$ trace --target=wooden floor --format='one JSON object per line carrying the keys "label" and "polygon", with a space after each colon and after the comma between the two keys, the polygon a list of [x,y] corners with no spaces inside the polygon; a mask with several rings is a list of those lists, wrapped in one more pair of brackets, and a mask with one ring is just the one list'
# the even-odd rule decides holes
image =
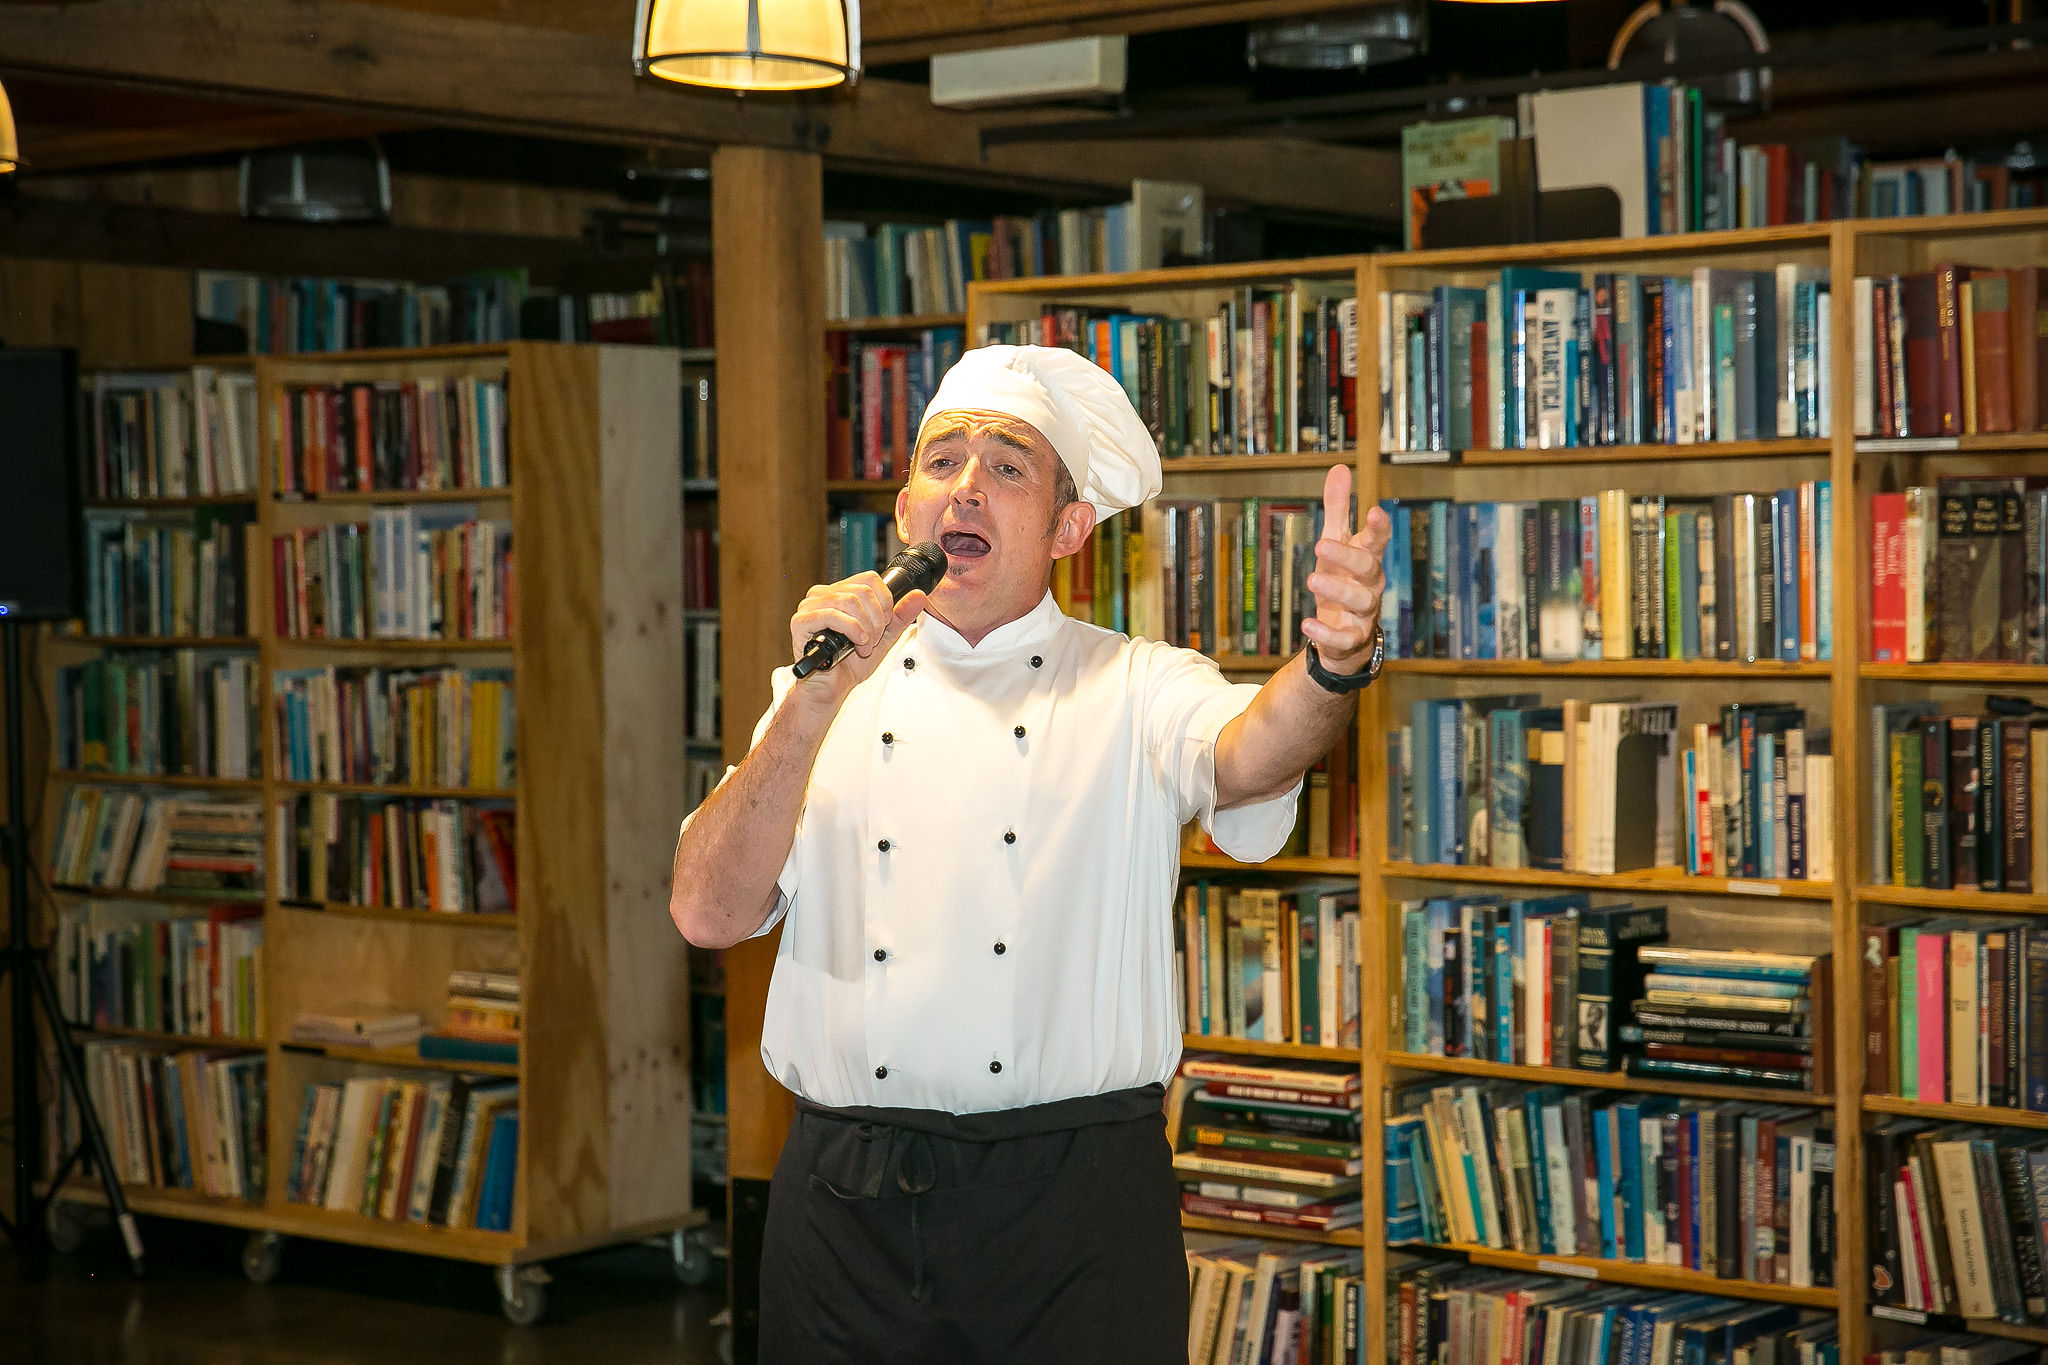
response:
{"label": "wooden floor", "polygon": [[723,1308],[723,1262],[714,1286],[688,1290],[675,1282],[666,1250],[635,1245],[551,1264],[548,1316],[535,1328],[516,1328],[503,1319],[489,1268],[303,1241],[287,1243],[280,1280],[267,1287],[250,1286],[239,1271],[243,1235],[216,1228],[144,1220],[149,1276],[136,1282],[110,1228],[96,1230],[79,1253],[56,1259],[47,1278],[30,1280],[0,1240],[0,1361],[57,1365],[144,1362],[154,1365],[354,1365],[358,1362],[426,1362],[436,1365],[657,1361],[679,1365],[716,1365],[718,1331],[708,1321]]}

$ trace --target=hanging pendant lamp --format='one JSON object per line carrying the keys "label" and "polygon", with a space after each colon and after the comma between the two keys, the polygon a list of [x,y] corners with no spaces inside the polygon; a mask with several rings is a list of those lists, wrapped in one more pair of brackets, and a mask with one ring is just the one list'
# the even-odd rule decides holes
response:
{"label": "hanging pendant lamp", "polygon": [[638,0],[634,55],[636,71],[685,84],[740,91],[789,91],[824,88],[856,80],[860,67],[859,0]]}
{"label": "hanging pendant lamp", "polygon": [[0,87],[0,176],[16,171],[18,167],[19,157],[16,127],[10,103],[3,87]]}

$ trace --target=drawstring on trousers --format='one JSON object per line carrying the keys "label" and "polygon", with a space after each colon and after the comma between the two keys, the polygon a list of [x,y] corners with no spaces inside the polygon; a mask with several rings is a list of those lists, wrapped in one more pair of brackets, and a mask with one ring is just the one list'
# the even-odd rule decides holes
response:
{"label": "drawstring on trousers", "polygon": [[[912,1130],[896,1130],[903,1139],[896,1181],[899,1190],[909,1197],[911,1238],[913,1255],[911,1299],[921,1302],[925,1294],[919,1202],[918,1196],[931,1190],[936,1180],[936,1163],[928,1138],[924,1133]],[[920,1160],[923,1174],[913,1174],[913,1165]]]}

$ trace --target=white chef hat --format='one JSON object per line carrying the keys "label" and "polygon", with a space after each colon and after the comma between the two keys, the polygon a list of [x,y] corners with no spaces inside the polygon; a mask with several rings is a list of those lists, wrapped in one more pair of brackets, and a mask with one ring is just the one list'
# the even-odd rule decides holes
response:
{"label": "white chef hat", "polygon": [[1153,437],[1138,415],[1122,385],[1105,370],[1071,350],[1033,345],[995,345],[967,351],[943,377],[922,419],[920,434],[938,417],[963,410],[1000,413],[1028,423],[1046,438],[1069,470],[1080,497],[1095,506],[1098,523],[1157,494],[1161,486],[1161,462]]}

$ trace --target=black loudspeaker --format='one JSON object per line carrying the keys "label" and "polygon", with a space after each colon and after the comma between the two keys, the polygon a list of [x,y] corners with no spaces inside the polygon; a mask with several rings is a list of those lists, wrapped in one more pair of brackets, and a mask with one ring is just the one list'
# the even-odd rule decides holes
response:
{"label": "black loudspeaker", "polygon": [[83,538],[79,447],[80,399],[75,351],[52,349],[0,349],[0,614],[30,620],[65,620],[84,615]]}

